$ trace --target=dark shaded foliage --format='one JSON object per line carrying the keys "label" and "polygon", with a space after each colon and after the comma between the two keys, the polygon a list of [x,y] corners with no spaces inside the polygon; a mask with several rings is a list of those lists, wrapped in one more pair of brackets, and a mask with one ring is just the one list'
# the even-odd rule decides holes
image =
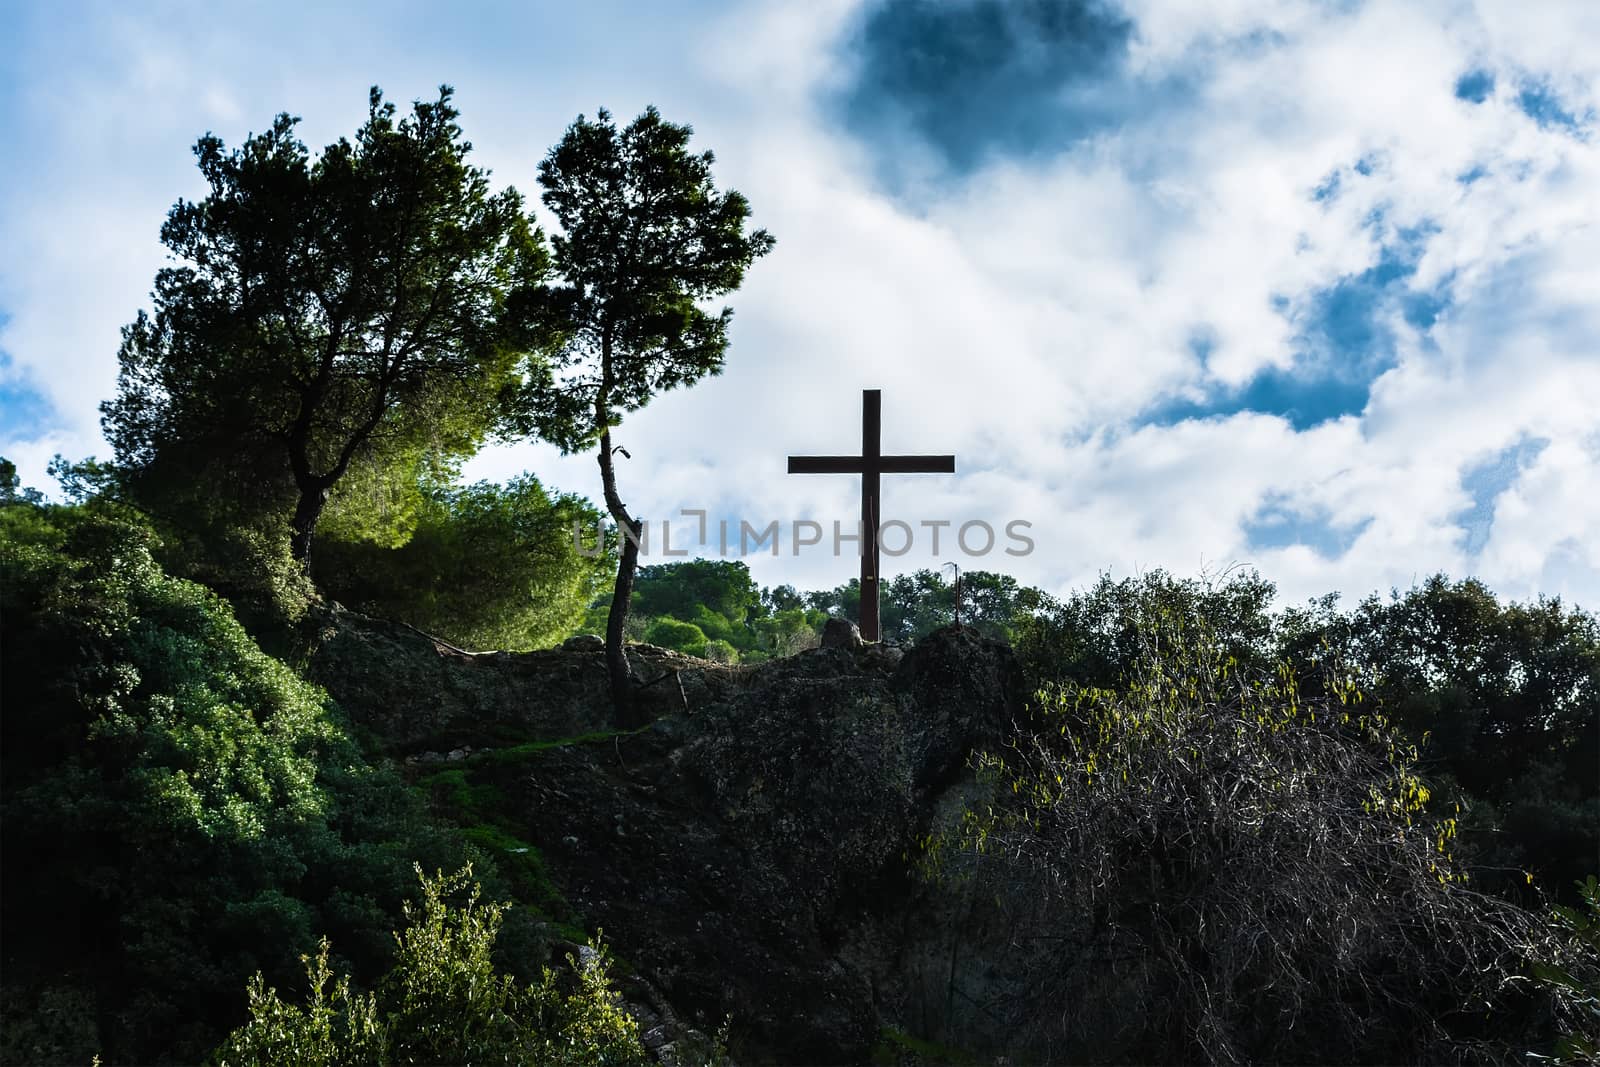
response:
{"label": "dark shaded foliage", "polygon": [[1594,969],[1593,947],[1552,932],[1537,915],[1465,887],[1450,856],[1456,820],[1429,816],[1427,786],[1415,775],[1415,749],[1340,675],[1330,674],[1302,692],[1290,668],[1262,670],[1237,660],[1203,623],[1155,600],[1133,612],[1126,674],[1111,688],[1066,683],[1039,694],[1033,733],[977,762],[993,801],[971,809],[960,831],[935,841],[930,864],[944,876],[970,881],[972,900],[992,901],[1010,938],[1011,995],[991,1005],[1015,1025],[1018,1049],[1053,1062],[1512,1062],[1586,1023],[1582,996],[1529,978],[1529,960]]}
{"label": "dark shaded foliage", "polygon": [[1205,630],[1242,667],[1263,672],[1282,659],[1310,678],[1332,668],[1345,674],[1419,749],[1418,772],[1432,787],[1435,814],[1461,807],[1461,862],[1481,888],[1535,903],[1529,880],[1569,901],[1572,884],[1600,866],[1600,630],[1593,614],[1549,600],[1503,605],[1480,583],[1435,577],[1407,592],[1368,598],[1352,610],[1341,610],[1333,597],[1283,611],[1273,610],[1274,587],[1252,571],[1233,573],[1215,581],[1179,580],[1159,571],[1134,579],[1102,579],[1091,588],[1045,606],[1020,626],[1017,647],[1036,682],[1112,687],[1122,684],[1142,662],[1141,620],[1156,612]]}
{"label": "dark shaded foliage", "polygon": [[94,1047],[109,1058],[147,1063],[164,1057],[193,1062],[242,1016],[244,979],[259,969],[278,982],[292,977],[320,934],[333,936],[355,973],[372,977],[390,960],[388,932],[413,886],[412,861],[455,866],[470,854],[455,835],[436,826],[396,777],[365,762],[322,693],[258,650],[214,593],[164,574],[153,560],[150,530],[105,506],[42,508],[14,504],[0,509],[0,694],[3,699],[3,895],[7,1038],[44,1044],[7,1047],[6,1061],[48,1062],[73,1052],[18,1024],[64,998],[93,1006],[86,1023]]}

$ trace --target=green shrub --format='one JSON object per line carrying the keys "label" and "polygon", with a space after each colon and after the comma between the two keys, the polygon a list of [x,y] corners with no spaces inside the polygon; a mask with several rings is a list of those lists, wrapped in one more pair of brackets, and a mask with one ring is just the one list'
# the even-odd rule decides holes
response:
{"label": "green shrub", "polygon": [[1552,1056],[1539,1055],[1532,1058],[1561,1064],[1600,1063],[1600,879],[1591,875],[1576,884],[1581,907],[1555,906],[1551,920],[1558,933],[1559,954],[1533,963],[1533,975],[1560,995],[1573,997],[1582,1008],[1572,1030],[1558,1037]]}
{"label": "green shrub", "polygon": [[591,536],[600,514],[582,498],[568,494],[548,494],[535,477],[525,476],[500,486],[485,482],[463,487],[435,489],[422,496],[408,515],[409,536],[384,527],[376,540],[346,539],[347,530],[337,524],[325,533],[312,561],[314,577],[333,597],[362,612],[403,621],[468,649],[527,649],[549,646],[582,626],[587,608],[607,582],[616,564],[610,556],[587,557],[574,546],[575,523]]}
{"label": "green shrub", "polygon": [[13,504],[0,509],[0,768],[5,784],[5,833],[0,839],[7,1002],[27,1003],[54,985],[91,995],[100,1051],[120,1060],[195,1059],[237,1020],[244,1006],[237,993],[252,971],[287,978],[319,930],[334,933],[358,975],[378,973],[393,951],[384,939],[411,888],[409,863],[458,864],[475,853],[428,818],[422,803],[393,774],[368,765],[323,693],[262,652],[215,593],[162,573],[150,530],[97,506],[41,508],[23,516]]}
{"label": "green shrub", "polygon": [[657,619],[649,625],[644,634],[644,642],[695,656],[704,656],[707,643],[707,636],[698,625],[668,617]]}
{"label": "green shrub", "polygon": [[[747,564],[738,560],[689,559],[681,562],[641,567],[636,577],[633,594],[633,608],[646,617],[667,616],[700,623],[703,614],[716,616],[719,621],[710,624],[715,628],[743,627],[749,614],[760,606],[760,593],[751,576]],[[712,629],[702,626],[711,635]],[[727,636],[723,632],[712,636]]]}
{"label": "green shrub", "polygon": [[526,985],[496,971],[492,958],[505,907],[481,901],[469,867],[450,876],[421,877],[422,905],[406,907],[407,928],[396,935],[397,963],[370,994],[353,993],[349,977],[332,977],[326,940],[315,958],[304,957],[311,997],[303,1008],[283,1001],[258,973],[249,986],[250,1020],[232,1034],[215,1055],[222,1067],[277,1067],[284,1064],[350,1065],[511,1063],[559,1067],[644,1065],[652,1062],[639,1040],[637,1026],[610,985],[606,952],[598,947],[569,962],[577,980],[569,990],[548,967],[538,982]]}

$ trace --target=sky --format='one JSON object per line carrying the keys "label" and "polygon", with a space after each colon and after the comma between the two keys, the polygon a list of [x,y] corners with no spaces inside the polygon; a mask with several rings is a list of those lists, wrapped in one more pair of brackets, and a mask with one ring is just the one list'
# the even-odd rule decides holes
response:
{"label": "sky", "polygon": [[[910,551],[884,559],[886,574],[947,563],[1006,572],[1056,593],[1160,568],[1191,578],[1249,566],[1278,584],[1282,600],[1405,589],[1435,572],[1478,577],[1506,599],[1549,595],[1600,607],[1600,5],[1588,0],[1372,0],[807,0],[803,2],[359,4],[2,3],[0,65],[0,451],[41,489],[51,455],[108,457],[97,406],[115,391],[119,330],[143,307],[164,256],[157,231],[173,201],[204,192],[190,149],[209,130],[231,145],[289,111],[314,149],[355,131],[374,83],[403,104],[453,84],[476,161],[535,200],[537,163],[576,117],[605,107],[624,120],[653,104],[715,154],[718,185],[740,189],[778,243],[727,301],[735,311],[725,372],[656,400],[621,426],[620,490],[636,516],[674,522],[673,548],[717,556],[717,521],[782,524],[779,552],[746,556],[759,582],[829,588],[856,573],[852,544],[833,554],[831,523],[853,530],[860,484],[851,476],[787,476],[787,454],[852,454],[859,447],[861,389],[883,389],[884,452],[957,454],[957,474],[885,476],[884,515],[911,527]],[[469,462],[466,477],[501,480],[522,473],[599,500],[596,462],[526,442],[492,447]],[[999,534],[988,556],[952,551],[955,530],[985,522]],[[795,520],[821,523],[822,545],[795,546]],[[1007,556],[1011,522],[1025,522],[1032,552]],[[688,508],[708,513],[710,544],[698,550]]]}

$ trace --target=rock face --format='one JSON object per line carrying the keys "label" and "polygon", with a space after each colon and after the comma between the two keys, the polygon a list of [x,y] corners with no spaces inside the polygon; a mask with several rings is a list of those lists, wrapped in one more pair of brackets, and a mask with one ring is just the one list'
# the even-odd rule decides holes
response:
{"label": "rock face", "polygon": [[842,618],[831,617],[826,620],[820,639],[821,646],[825,648],[857,648],[863,645],[864,641],[857,625]]}
{"label": "rock face", "polygon": [[[641,668],[678,668],[683,690],[664,682],[660,718],[640,732],[516,750],[516,759],[478,751],[453,765],[502,798],[503,813],[537,849],[566,899],[688,1021],[708,1031],[731,1014],[739,1049],[752,1060],[800,1063],[863,1063],[882,1026],[954,1033],[942,957],[954,955],[930,926],[948,918],[949,905],[912,875],[918,839],[973,791],[968,755],[1001,740],[1021,712],[1022,675],[1008,647],[952,626],[897,656],[878,646],[826,647],[739,671],[637,649]],[[556,651],[495,659],[420,649],[410,639],[364,626],[326,642],[323,681],[355,717],[380,730],[402,756],[420,747],[452,753],[488,731],[475,717],[524,730],[523,740],[569,736],[603,727],[606,717],[604,668],[592,654]],[[389,640],[405,643],[412,667],[361,673],[346,682],[330,655],[343,648],[381,655]],[[397,687],[415,693],[442,686],[444,695],[418,725],[392,724]]]}
{"label": "rock face", "polygon": [[[611,729],[613,723],[602,639],[582,634],[560,649],[518,653],[469,653],[409,626],[366,617],[334,605],[324,611],[307,663],[308,677],[328,690],[358,725],[367,729],[381,750],[399,755],[568,737]],[[631,645],[627,655],[641,686],[637,699],[641,713],[651,717],[682,713],[685,707],[715,699],[726,692],[739,672],[649,645]]]}

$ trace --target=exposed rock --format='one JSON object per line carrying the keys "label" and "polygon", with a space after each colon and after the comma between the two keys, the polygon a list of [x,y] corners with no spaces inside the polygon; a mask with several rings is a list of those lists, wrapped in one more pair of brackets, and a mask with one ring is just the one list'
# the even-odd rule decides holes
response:
{"label": "exposed rock", "polygon": [[571,652],[603,652],[606,646],[605,639],[599,635],[587,634],[580,634],[568,638],[560,645],[563,650]]}
{"label": "exposed rock", "polygon": [[[664,1063],[733,1016],[741,1057],[757,1062],[862,1063],[886,1023],[932,1036],[966,1034],[986,1038],[974,1007],[951,1000],[951,978],[982,994],[991,966],[984,945],[1005,945],[1003,931],[978,930],[946,892],[926,888],[911,872],[919,841],[936,821],[954,819],[977,788],[966,763],[973,750],[1000,742],[1021,712],[1022,676],[1008,647],[957,627],[939,631],[905,651],[872,644],[844,657],[830,646],[751,668],[723,668],[647,646],[630,647],[636,673],[645,681],[678,671],[685,697],[669,682],[640,691],[658,718],[643,731],[581,738],[611,726],[604,664],[592,654],[564,651],[474,657],[346,612],[321,645],[325,683],[340,702],[398,751],[461,750],[495,736],[497,751],[454,763],[494,797],[508,832],[541,852],[543,869],[570,905],[633,969],[652,1014],[639,1016]],[[549,746],[520,742],[567,738]]]}
{"label": "exposed rock", "polygon": [[856,624],[838,617],[830,617],[825,622],[821,637],[821,648],[839,648],[852,649],[861,647],[864,642],[861,634]]}
{"label": "exposed rock", "polygon": [[[356,724],[367,729],[378,746],[395,755],[568,737],[611,729],[614,725],[605,664],[601,657],[564,648],[518,653],[468,653],[411,627],[371,618],[334,604],[323,610],[306,667],[311,680],[325,687]],[[626,654],[641,685],[634,702],[645,718],[682,712],[719,699],[739,682],[740,668],[715,664],[649,645],[629,645]]]}
{"label": "exposed rock", "polygon": [[[822,649],[766,665],[724,700],[613,743],[551,747],[494,780],[572,903],[683,1012],[696,1012],[698,1026],[713,1027],[729,1013],[760,1046],[745,1049],[752,1059],[810,1063],[862,1062],[880,1029],[880,982],[891,981],[899,944],[909,932],[908,908],[924,894],[907,869],[940,798],[962,775],[973,747],[998,742],[1018,708],[1020,677],[1008,648],[952,630],[924,641],[894,669],[876,658],[857,667]],[[893,1011],[945,1010],[946,990],[927,989],[928,1006],[893,995]]]}

